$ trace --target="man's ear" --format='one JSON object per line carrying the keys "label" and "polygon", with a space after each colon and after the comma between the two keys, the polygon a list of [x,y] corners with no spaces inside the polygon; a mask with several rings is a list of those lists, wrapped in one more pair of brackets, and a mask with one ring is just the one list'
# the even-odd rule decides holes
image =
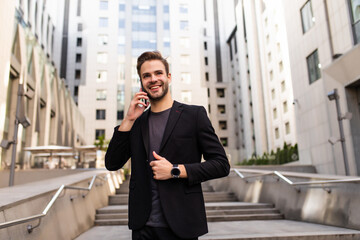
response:
{"label": "man's ear", "polygon": [[171,73],[168,73],[169,84],[170,83],[171,83],[172,78],[171,77]]}

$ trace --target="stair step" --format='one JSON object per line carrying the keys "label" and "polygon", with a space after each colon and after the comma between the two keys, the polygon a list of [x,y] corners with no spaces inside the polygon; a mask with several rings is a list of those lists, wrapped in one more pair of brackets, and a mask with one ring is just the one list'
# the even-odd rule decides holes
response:
{"label": "stair step", "polygon": [[[224,192],[205,192],[204,194],[204,198],[205,202],[230,202],[237,201],[237,200],[236,196],[232,193]],[[109,196],[109,205],[117,205],[128,204],[128,194],[115,194],[117,195]]]}
{"label": "stair step", "polygon": [[255,220],[277,220],[282,219],[285,217],[281,214],[271,213],[267,214],[250,214],[232,215],[228,215],[212,216],[208,216],[207,218],[208,222],[215,222],[232,221],[236,221]]}
{"label": "stair step", "polygon": [[273,204],[261,203],[257,203],[237,202],[207,202],[209,203],[205,203],[206,210],[225,210],[244,209],[251,209],[268,208],[272,208],[274,207]]}
{"label": "stair step", "polygon": [[121,219],[128,220],[128,214],[126,213],[122,213],[120,214],[96,214],[95,218],[96,220],[105,219]]}
{"label": "stair step", "polygon": [[257,214],[261,213],[262,214],[275,213],[279,213],[279,210],[278,210],[274,208],[260,208],[258,209],[244,209],[226,210],[207,210],[206,212],[207,216],[229,215],[233,215],[250,214]]}
{"label": "stair step", "polygon": [[127,220],[123,219],[125,220],[119,219],[104,219],[106,220],[100,219],[102,220],[95,220],[94,224],[96,225],[94,226],[103,226],[120,225],[126,225],[128,224],[128,220],[126,219]]}

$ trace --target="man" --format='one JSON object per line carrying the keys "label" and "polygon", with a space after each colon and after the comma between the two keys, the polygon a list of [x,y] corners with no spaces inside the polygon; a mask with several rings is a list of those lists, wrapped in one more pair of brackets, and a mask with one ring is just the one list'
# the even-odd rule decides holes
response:
{"label": "man", "polygon": [[[168,84],[172,82],[168,64],[158,51],[154,52],[145,52],[138,58],[137,69],[143,89],[136,93],[130,104],[128,111],[121,125],[116,127],[105,157],[105,165],[108,170],[119,170],[131,157],[131,177],[129,187],[129,227],[132,231],[132,239],[158,239],[162,240],[183,239],[194,239],[208,232],[204,202],[201,186],[201,182],[211,179],[227,176],[229,172],[230,166],[223,148],[218,139],[203,107],[182,104],[172,100]],[[145,111],[149,100],[151,104],[149,109]],[[201,163],[202,155],[206,161]]]}

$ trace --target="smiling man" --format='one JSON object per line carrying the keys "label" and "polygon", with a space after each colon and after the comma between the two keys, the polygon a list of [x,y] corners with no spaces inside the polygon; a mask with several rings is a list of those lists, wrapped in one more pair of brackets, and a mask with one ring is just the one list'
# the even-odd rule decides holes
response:
{"label": "smiling man", "polygon": [[[169,91],[169,85],[172,81],[168,63],[158,51],[144,53],[138,58],[137,69],[143,89],[134,95],[127,113],[121,125],[116,127],[105,157],[105,165],[108,170],[119,170],[131,157],[131,177],[129,187],[129,227],[132,231],[132,240],[169,240],[196,239],[208,231],[207,226],[204,201],[200,182],[229,175],[230,166],[223,148],[218,139],[203,107],[183,104],[173,100]],[[150,108],[145,111],[150,102]],[[202,156],[205,161],[201,162]]]}

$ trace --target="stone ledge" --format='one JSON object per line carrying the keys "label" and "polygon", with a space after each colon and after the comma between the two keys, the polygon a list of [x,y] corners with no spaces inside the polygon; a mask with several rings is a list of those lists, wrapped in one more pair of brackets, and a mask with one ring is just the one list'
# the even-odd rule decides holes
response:
{"label": "stone ledge", "polygon": [[10,208],[14,206],[57,190],[62,185],[72,185],[91,178],[95,175],[104,175],[110,172],[106,170],[103,169],[99,170],[91,170],[76,174],[74,174],[62,177],[53,178],[48,180],[44,180],[16,186],[3,188],[0,188],[0,211]]}

